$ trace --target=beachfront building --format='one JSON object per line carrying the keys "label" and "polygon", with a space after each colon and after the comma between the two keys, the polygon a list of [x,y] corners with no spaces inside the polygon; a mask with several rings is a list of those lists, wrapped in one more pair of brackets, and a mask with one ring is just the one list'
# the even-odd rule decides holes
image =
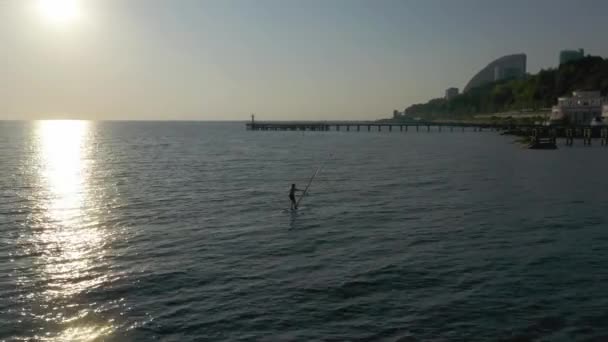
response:
{"label": "beachfront building", "polygon": [[584,53],[584,49],[581,49],[577,50],[563,50],[560,52],[559,61],[560,65],[570,62],[582,59],[585,57]]}
{"label": "beachfront building", "polygon": [[472,89],[490,83],[507,79],[516,79],[525,77],[527,65],[527,56],[524,54],[515,54],[502,57],[492,62],[476,74],[468,83],[464,89],[464,93]]}
{"label": "beachfront building", "polygon": [[578,91],[573,93],[571,97],[560,97],[556,106],[553,107],[550,119],[551,123],[561,123],[565,122],[570,124],[583,125],[588,125],[598,118],[601,118],[607,108],[603,99],[599,91]]}
{"label": "beachfront building", "polygon": [[452,87],[445,90],[445,98],[446,100],[450,100],[459,95],[459,89],[457,88]]}

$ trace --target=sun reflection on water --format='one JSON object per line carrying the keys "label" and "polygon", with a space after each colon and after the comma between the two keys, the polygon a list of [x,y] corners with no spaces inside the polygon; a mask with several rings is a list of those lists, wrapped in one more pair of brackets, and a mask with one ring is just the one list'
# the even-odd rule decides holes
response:
{"label": "sun reflection on water", "polygon": [[89,123],[82,121],[44,121],[39,123],[38,129],[40,154],[42,166],[40,175],[46,185],[46,189],[49,195],[48,214],[53,221],[65,224],[75,223],[71,220],[80,219],[85,200],[85,188],[88,175],[86,161],[88,130]]}
{"label": "sun reflection on water", "polygon": [[101,285],[108,277],[104,271],[100,271],[98,267],[103,264],[105,253],[104,244],[108,236],[98,224],[98,215],[95,211],[96,205],[90,183],[92,168],[90,153],[90,123],[85,121],[42,121],[37,123],[36,132],[38,147],[39,180],[42,187],[42,209],[32,221],[38,224],[32,237],[39,256],[39,276],[46,286],[39,301],[50,303],[48,311],[41,313],[45,321],[52,321],[60,330],[37,338],[49,341],[92,341],[111,333],[115,328],[107,321],[99,325],[100,320],[90,317],[95,307],[83,307],[83,300],[79,297],[82,293]]}

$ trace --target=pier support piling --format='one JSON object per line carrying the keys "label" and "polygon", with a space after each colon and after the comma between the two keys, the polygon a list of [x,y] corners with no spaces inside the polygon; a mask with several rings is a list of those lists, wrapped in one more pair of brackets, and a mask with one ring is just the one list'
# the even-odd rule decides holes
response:
{"label": "pier support piling", "polygon": [[574,130],[571,128],[567,128],[565,131],[566,141],[566,145],[569,146],[573,146],[574,136]]}
{"label": "pier support piling", "polygon": [[583,134],[584,141],[584,145],[589,146],[591,146],[592,140],[592,129],[590,128],[585,128]]}

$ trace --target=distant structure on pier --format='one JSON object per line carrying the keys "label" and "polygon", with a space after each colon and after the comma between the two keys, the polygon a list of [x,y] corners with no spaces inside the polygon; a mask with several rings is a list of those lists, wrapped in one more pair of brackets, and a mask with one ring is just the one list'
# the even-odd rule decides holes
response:
{"label": "distant structure on pier", "polygon": [[579,60],[584,58],[585,54],[584,49],[579,49],[577,50],[563,50],[560,52],[559,59],[559,64],[561,65],[570,62]]}
{"label": "distant structure on pier", "polygon": [[446,100],[450,100],[459,95],[459,89],[454,87],[452,87],[445,90],[445,98]]}
{"label": "distant structure on pier", "polygon": [[571,97],[560,97],[556,106],[553,107],[550,119],[551,122],[565,122],[578,125],[589,125],[594,121],[600,122],[604,113],[605,105],[603,104],[608,104],[601,96],[600,91],[575,91]]}
{"label": "distant structure on pier", "polygon": [[526,54],[514,54],[512,55],[504,56],[492,62],[474,76],[468,83],[464,89],[464,93],[472,89],[492,82],[508,79],[513,79],[522,78],[525,76],[527,68],[527,58]]}

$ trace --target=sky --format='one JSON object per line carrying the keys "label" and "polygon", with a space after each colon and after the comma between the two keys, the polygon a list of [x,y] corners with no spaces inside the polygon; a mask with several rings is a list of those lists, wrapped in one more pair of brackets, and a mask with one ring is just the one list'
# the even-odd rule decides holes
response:
{"label": "sky", "polygon": [[462,88],[475,73],[497,57],[513,53],[527,53],[529,73],[556,66],[560,49],[585,48],[587,54],[607,57],[608,1],[598,0],[295,0],[0,0],[0,119],[185,120],[248,120],[252,112],[261,120],[363,120],[390,117],[393,110],[442,96],[447,87]]}

